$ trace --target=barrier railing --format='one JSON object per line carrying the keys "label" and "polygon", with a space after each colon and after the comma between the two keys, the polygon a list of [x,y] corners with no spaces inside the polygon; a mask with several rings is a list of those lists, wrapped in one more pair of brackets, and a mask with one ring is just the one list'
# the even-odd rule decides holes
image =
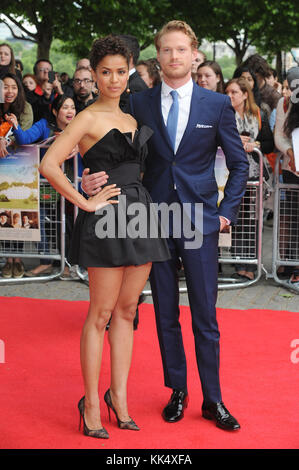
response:
{"label": "barrier railing", "polygon": [[[241,202],[238,221],[236,226],[232,227],[232,242],[230,247],[219,247],[219,263],[224,266],[228,264],[251,265],[256,266],[256,274],[253,280],[241,281],[230,276],[219,274],[218,285],[219,289],[230,289],[250,286],[259,280],[263,271],[262,256],[263,212],[263,197],[264,193],[263,176],[263,155],[257,147],[255,151],[259,157],[260,174],[258,181],[248,182],[246,192]],[[5,242],[5,250],[2,249],[3,245],[0,241],[0,257],[38,258],[56,260],[60,261],[58,269],[47,275],[39,275],[34,277],[12,278],[8,279],[0,278],[0,283],[10,283],[44,281],[60,278],[63,273],[65,266],[65,200],[51,188],[51,199],[46,198],[51,187],[47,180],[40,178],[40,208],[41,242],[21,242],[15,241]],[[288,266],[295,266],[299,264],[298,248],[299,228],[296,233],[297,249],[294,257],[283,258],[277,247],[282,244],[277,235],[281,230],[280,216],[283,211],[281,203],[290,199],[280,191],[295,191],[298,197],[299,189],[294,185],[284,185],[279,182],[276,174],[275,186],[273,244],[273,276],[276,281],[289,288],[289,284],[283,281],[276,276],[277,267],[281,265]],[[73,158],[74,177],[73,184],[78,189],[82,178],[78,176],[78,160]],[[79,279],[88,284],[88,274],[84,267],[76,266],[76,273]],[[151,290],[146,288],[143,292],[144,297],[151,296]],[[187,287],[180,287],[180,293],[187,293]],[[74,206],[74,219],[78,213],[78,208]],[[45,145],[38,145],[39,148],[45,148]]]}
{"label": "barrier railing", "polygon": [[299,185],[281,183],[279,174],[280,160],[278,157],[275,165],[274,182],[274,205],[273,228],[272,266],[272,276],[275,282],[299,294],[299,288],[289,282],[289,279],[283,279],[279,277],[277,272],[279,267],[299,267]]}
{"label": "barrier railing", "polygon": [[232,227],[232,239],[230,247],[219,247],[219,265],[233,264],[238,265],[240,270],[242,265],[247,265],[254,266],[256,270],[253,280],[245,280],[236,279],[231,275],[227,276],[220,274],[218,278],[218,289],[230,289],[243,287],[247,287],[258,282],[262,274],[263,267],[262,260],[263,219],[264,180],[263,175],[264,161],[264,157],[261,151],[255,147],[254,152],[258,155],[259,161],[259,179],[256,181],[248,181],[246,189],[240,205],[238,220],[236,225]]}
{"label": "barrier railing", "polygon": [[[40,223],[41,241],[28,241],[0,240],[0,257],[5,258],[33,258],[54,260],[58,261],[58,269],[54,269],[52,273],[31,277],[13,278],[15,277],[7,278],[0,277],[0,284],[9,284],[24,283],[48,281],[58,278],[62,275],[65,265],[65,199],[58,194],[44,178],[40,178],[40,218],[39,216]],[[49,147],[46,145],[37,145],[39,149]]]}

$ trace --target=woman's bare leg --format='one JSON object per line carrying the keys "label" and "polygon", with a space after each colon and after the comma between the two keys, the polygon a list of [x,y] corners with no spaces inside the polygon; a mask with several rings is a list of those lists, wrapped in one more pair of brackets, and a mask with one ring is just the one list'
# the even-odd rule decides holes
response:
{"label": "woman's bare leg", "polygon": [[123,280],[124,268],[88,268],[90,297],[90,304],[88,314],[82,330],[80,347],[81,365],[85,391],[85,421],[89,429],[100,429],[102,426],[101,422],[98,389],[105,329],[118,298]]}
{"label": "woman's bare leg", "polygon": [[133,337],[134,333],[133,326],[133,322],[136,312],[139,296],[148,279],[151,267],[151,263],[140,266],[131,266],[125,268],[121,287],[118,299],[113,312],[111,322],[109,328],[109,334],[111,369],[111,384],[110,388],[112,401],[114,406],[121,421],[128,421],[129,417],[127,403],[127,381],[131,363],[133,344]]}

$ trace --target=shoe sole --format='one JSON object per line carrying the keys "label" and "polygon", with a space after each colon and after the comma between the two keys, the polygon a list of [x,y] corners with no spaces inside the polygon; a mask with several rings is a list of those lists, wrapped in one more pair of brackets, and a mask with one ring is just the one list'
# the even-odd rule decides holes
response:
{"label": "shoe sole", "polygon": [[162,413],[162,416],[165,422],[170,423],[175,423],[183,419],[184,418],[184,414],[183,414],[179,417],[173,420],[166,419],[166,418]]}
{"label": "shoe sole", "polygon": [[216,423],[216,427],[217,427],[223,430],[230,431],[236,431],[240,429],[240,424],[238,427],[232,428],[227,427],[222,425],[208,412],[202,412],[202,414],[203,418],[204,418],[211,421],[215,421]]}

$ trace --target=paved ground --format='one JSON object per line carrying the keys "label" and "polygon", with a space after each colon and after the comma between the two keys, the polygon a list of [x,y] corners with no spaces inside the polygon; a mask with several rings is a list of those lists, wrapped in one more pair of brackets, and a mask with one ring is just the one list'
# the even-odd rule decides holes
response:
{"label": "paved ground", "polygon": [[[271,279],[272,247],[272,228],[270,223],[265,223],[263,234],[263,263],[266,271],[256,284],[242,288],[225,290],[219,289],[217,307],[225,308],[246,309],[253,308],[262,309],[283,310],[295,312],[299,312],[299,295],[278,284]],[[89,300],[88,285],[81,280],[53,280],[49,282],[31,282],[5,283],[0,277],[0,296],[16,296],[38,298],[73,300]],[[188,305],[188,299],[186,294],[182,293],[180,301],[182,305]],[[151,296],[146,296],[146,302],[152,302]],[[25,263],[31,265],[37,264],[29,260]],[[185,287],[184,281],[181,281],[181,288]],[[150,291],[149,285],[147,285],[145,290]],[[225,265],[224,270],[231,269]]]}

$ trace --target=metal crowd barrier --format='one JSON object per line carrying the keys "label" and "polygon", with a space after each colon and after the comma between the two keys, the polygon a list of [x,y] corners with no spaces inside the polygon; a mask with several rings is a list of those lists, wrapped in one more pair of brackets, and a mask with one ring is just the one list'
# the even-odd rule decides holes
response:
{"label": "metal crowd barrier", "polygon": [[[256,274],[254,280],[242,281],[229,276],[219,275],[218,282],[219,289],[230,289],[244,287],[254,284],[260,279],[263,267],[262,262],[263,203],[264,188],[263,183],[263,155],[257,147],[254,151],[259,155],[260,169],[260,174],[258,182],[248,182],[246,192],[241,203],[237,225],[232,228],[232,243],[230,247],[219,247],[219,264],[249,264],[256,265]],[[12,278],[8,279],[0,278],[0,283],[13,283],[22,282],[49,281],[53,279],[61,278],[65,267],[65,199],[52,189],[50,202],[42,195],[47,195],[51,186],[45,179],[40,178],[40,217],[42,229],[44,233],[41,242],[26,242],[11,241],[9,249],[7,249],[7,241],[5,251],[1,251],[3,243],[0,242],[0,257],[11,257],[48,259],[60,261],[58,270],[48,275],[39,275],[35,277],[25,277],[18,279]],[[88,284],[88,274],[84,267],[76,266],[75,271],[78,279]],[[78,176],[78,160],[74,157],[74,176],[73,183],[75,188],[78,189],[82,178]],[[273,259],[273,265],[297,265],[299,261],[277,259]],[[145,289],[142,293],[144,297],[151,296],[151,289]],[[179,293],[187,293],[187,287],[180,287]],[[78,213],[78,208],[74,206],[74,220]],[[277,210],[273,210],[276,217],[276,227],[278,218]],[[274,276],[277,283],[282,281]],[[276,193],[276,203],[280,199]],[[38,148],[44,148],[48,146],[42,145]],[[297,231],[297,241],[299,236]]]}
{"label": "metal crowd barrier", "polygon": [[[246,287],[258,282],[261,276],[263,268],[262,261],[262,243],[263,221],[263,199],[264,195],[263,172],[263,168],[264,156],[258,148],[254,148],[259,158],[259,178],[257,182],[248,182],[245,196],[243,198],[240,207],[238,222],[236,226],[232,228],[232,247],[219,247],[219,264],[249,264],[256,265],[257,272],[253,280],[243,281],[227,276],[218,275],[218,289],[229,289]],[[74,185],[77,190],[82,179],[78,175],[78,163],[74,161]],[[88,284],[88,275],[84,268],[77,266],[77,276]],[[146,288],[143,292],[143,296],[151,296],[151,290]],[[187,293],[187,287],[179,287],[179,293]],[[76,207],[74,217],[77,217],[78,210]]]}
{"label": "metal crowd barrier", "polygon": [[[41,241],[28,241],[0,240],[0,257],[7,258],[33,258],[54,260],[58,261],[58,269],[53,270],[53,272],[47,275],[40,275],[32,277],[12,278],[7,279],[0,276],[0,284],[12,284],[28,282],[36,282],[49,281],[60,277],[64,271],[65,263],[65,199],[58,194],[51,186],[46,179],[40,177],[40,219]],[[40,148],[47,148],[47,145],[36,145]],[[51,196],[49,200],[49,193]]]}
{"label": "metal crowd barrier", "polygon": [[256,266],[256,271],[253,280],[243,280],[235,279],[232,275],[226,276],[219,273],[218,280],[218,289],[232,289],[236,288],[247,287],[258,282],[262,274],[263,269],[262,258],[263,219],[264,181],[263,175],[264,157],[260,149],[256,148],[253,151],[258,155],[259,161],[259,179],[256,181],[249,181],[246,187],[246,191],[242,199],[240,206],[237,224],[232,227],[232,238],[230,247],[219,247],[219,264],[223,266],[229,264],[248,265],[252,265]]}
{"label": "metal crowd barrier", "polygon": [[299,294],[299,288],[291,284],[288,279],[283,279],[279,277],[277,271],[280,266],[285,267],[299,267],[299,185],[293,184],[285,184],[280,181],[279,171],[280,167],[280,159],[277,157],[274,176],[274,206],[273,229],[272,267],[272,276],[275,282]]}

